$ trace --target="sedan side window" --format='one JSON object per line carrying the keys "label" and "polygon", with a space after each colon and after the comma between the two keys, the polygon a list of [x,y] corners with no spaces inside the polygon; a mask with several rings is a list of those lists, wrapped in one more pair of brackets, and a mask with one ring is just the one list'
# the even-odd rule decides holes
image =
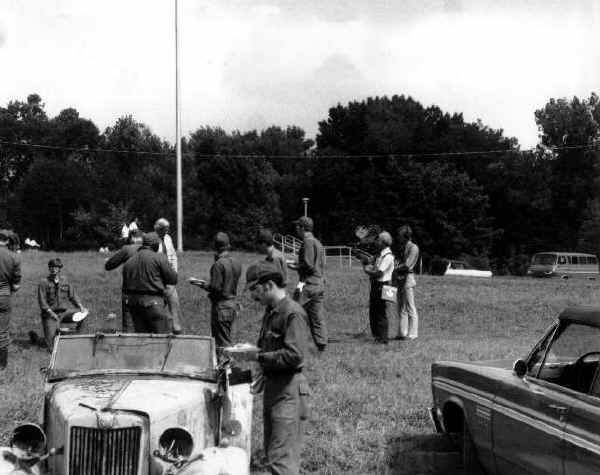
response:
{"label": "sedan side window", "polygon": [[579,392],[588,393],[599,365],[600,357],[600,328],[576,323],[568,323],[561,325],[554,340],[551,344],[541,368],[537,377],[542,379]]}

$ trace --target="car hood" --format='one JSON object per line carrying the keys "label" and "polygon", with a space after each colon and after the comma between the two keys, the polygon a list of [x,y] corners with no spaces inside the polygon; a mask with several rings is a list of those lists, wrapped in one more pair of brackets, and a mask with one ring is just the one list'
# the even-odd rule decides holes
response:
{"label": "car hood", "polygon": [[55,384],[51,392],[51,405],[59,411],[65,420],[92,410],[106,411],[110,410],[125,411],[132,411],[146,414],[154,421],[160,420],[181,409],[185,409],[202,404],[206,401],[207,393],[216,389],[216,383],[182,378],[167,378],[148,376],[119,376],[111,375],[111,377],[100,376],[70,379]]}

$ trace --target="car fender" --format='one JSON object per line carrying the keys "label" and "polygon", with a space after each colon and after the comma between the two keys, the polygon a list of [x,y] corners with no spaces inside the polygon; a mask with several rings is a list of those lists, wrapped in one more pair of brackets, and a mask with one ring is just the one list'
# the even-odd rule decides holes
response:
{"label": "car fender", "polygon": [[177,475],[219,475],[224,473],[240,475],[249,475],[248,458],[246,451],[238,447],[229,446],[231,447],[210,447],[203,450],[197,454],[178,471],[173,473]]}
{"label": "car fender", "polygon": [[40,473],[39,463],[35,463],[33,466],[29,467],[21,461],[15,450],[9,447],[0,447],[0,475],[39,475]]}

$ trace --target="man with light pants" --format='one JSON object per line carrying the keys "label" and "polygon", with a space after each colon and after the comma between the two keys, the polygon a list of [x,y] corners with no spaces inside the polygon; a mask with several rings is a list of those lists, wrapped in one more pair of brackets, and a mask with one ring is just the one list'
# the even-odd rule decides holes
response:
{"label": "man with light pants", "polygon": [[414,299],[414,289],[416,282],[414,275],[414,268],[417,263],[419,256],[419,249],[417,245],[412,242],[412,231],[409,225],[402,225],[397,232],[397,236],[400,252],[398,258],[399,262],[393,273],[393,282],[397,289],[397,297],[399,317],[399,329],[397,339],[416,339],[418,336],[418,315]]}

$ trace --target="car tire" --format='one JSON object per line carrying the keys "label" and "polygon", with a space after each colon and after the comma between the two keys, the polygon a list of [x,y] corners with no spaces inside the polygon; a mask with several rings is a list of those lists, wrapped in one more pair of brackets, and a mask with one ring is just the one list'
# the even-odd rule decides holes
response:
{"label": "car tire", "polygon": [[462,458],[465,475],[482,475],[486,473],[478,460],[476,448],[474,443],[466,420],[463,420],[462,443]]}

